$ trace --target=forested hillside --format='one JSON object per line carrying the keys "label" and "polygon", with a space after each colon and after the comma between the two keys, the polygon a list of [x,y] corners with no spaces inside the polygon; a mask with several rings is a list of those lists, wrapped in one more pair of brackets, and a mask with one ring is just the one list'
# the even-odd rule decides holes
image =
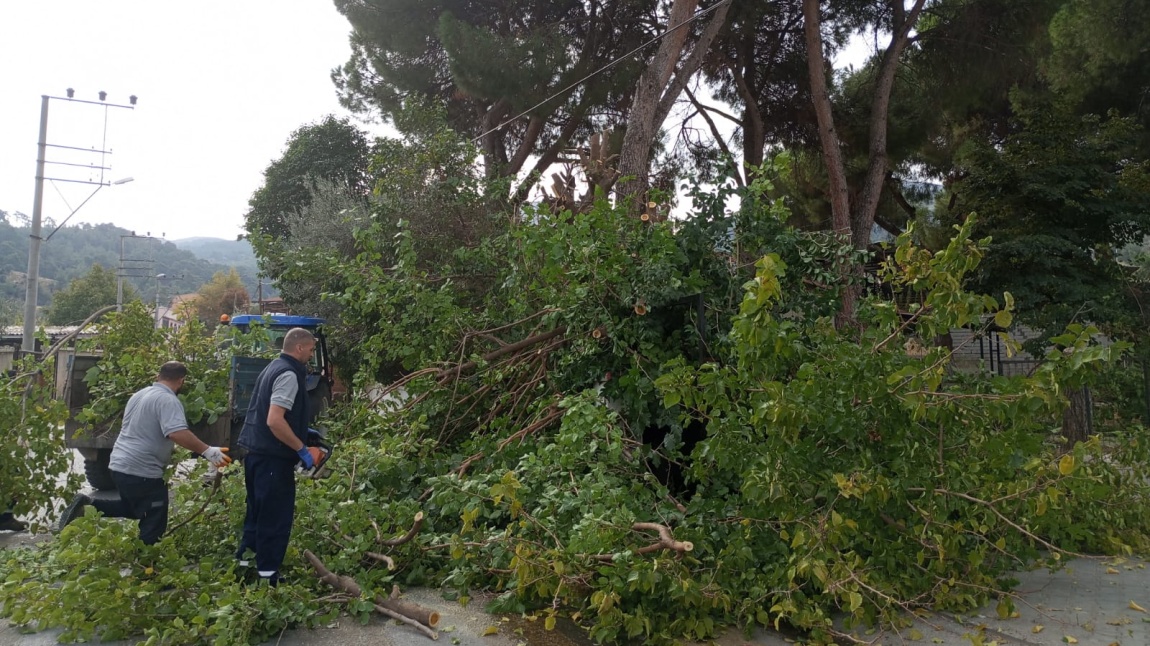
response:
{"label": "forested hillside", "polygon": [[195,237],[174,240],[170,242],[180,249],[190,252],[199,258],[207,261],[235,268],[242,273],[247,268],[254,274],[257,267],[257,261],[251,246],[247,240],[232,240],[210,237]]}
{"label": "forested hillside", "polygon": [[[50,305],[52,293],[67,286],[70,281],[87,273],[94,263],[115,270],[120,264],[122,244],[129,281],[139,293],[155,299],[157,287],[156,275],[164,274],[165,278],[160,285],[161,299],[173,294],[194,292],[217,272],[234,266],[251,293],[256,294],[257,270],[247,243],[233,242],[237,257],[232,261],[217,251],[207,260],[171,242],[156,238],[132,237],[134,232],[109,224],[81,224],[62,228],[41,246],[40,276],[43,281],[40,298],[41,305]],[[29,227],[17,218],[0,209],[0,299],[23,300],[25,291],[23,279],[27,268]],[[45,227],[45,237],[53,229]]]}

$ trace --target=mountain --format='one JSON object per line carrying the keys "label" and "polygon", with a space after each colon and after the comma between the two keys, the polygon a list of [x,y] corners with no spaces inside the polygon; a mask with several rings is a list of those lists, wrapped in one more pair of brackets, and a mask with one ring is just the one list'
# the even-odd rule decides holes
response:
{"label": "mountain", "polygon": [[202,259],[222,265],[235,266],[238,270],[245,267],[255,270],[257,266],[257,261],[251,246],[247,240],[231,240],[209,237],[192,237],[170,241],[178,248],[192,253]]}
{"label": "mountain", "polygon": [[[50,305],[52,292],[67,285],[74,279],[87,273],[94,263],[110,269],[124,268],[125,279],[147,300],[157,298],[164,300],[176,294],[195,292],[217,272],[235,268],[254,299],[257,293],[258,271],[249,243],[208,238],[181,239],[180,245],[158,238],[140,236],[111,224],[80,224],[61,228],[41,246],[40,276],[41,282],[40,305]],[[23,301],[25,292],[24,277],[27,267],[29,226],[0,209],[0,300]],[[266,298],[272,291],[264,284],[263,293]],[[191,248],[199,248],[209,259],[199,255]]]}

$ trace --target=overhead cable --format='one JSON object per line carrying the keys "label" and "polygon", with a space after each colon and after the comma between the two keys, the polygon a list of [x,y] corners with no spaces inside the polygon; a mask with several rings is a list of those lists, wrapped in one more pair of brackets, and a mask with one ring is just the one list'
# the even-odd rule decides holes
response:
{"label": "overhead cable", "polygon": [[664,38],[679,29],[705,16],[732,0],[721,0],[712,6],[698,11],[689,18],[655,36],[623,55],[615,59],[573,83],[549,96],[530,108],[473,138],[472,143],[476,142],[510,124],[600,74],[608,70],[654,43]]}

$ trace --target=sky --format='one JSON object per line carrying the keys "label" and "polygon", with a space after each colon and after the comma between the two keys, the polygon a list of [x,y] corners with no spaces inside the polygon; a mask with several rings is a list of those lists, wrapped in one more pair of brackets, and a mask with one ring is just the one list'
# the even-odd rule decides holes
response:
{"label": "sky", "polygon": [[[67,224],[108,222],[136,232],[173,240],[201,236],[235,239],[241,232],[248,199],[262,184],[264,168],[280,156],[292,131],[329,114],[348,115],[339,104],[329,73],[348,59],[350,26],[329,0],[203,0],[179,3],[153,0],[0,0],[0,210],[32,214],[41,95],[64,97],[67,88],[75,89],[75,98],[99,102],[98,91],[107,91],[107,103],[128,104],[130,94],[139,97],[134,110],[49,99],[47,143],[113,152],[109,155],[50,148],[47,159],[85,165],[81,167],[49,164],[45,176],[63,179],[101,180],[90,164],[106,166],[104,182],[132,178],[131,182],[102,188],[71,182],[45,182],[43,216],[60,222],[91,194]],[[358,124],[381,134],[380,125]]]}
{"label": "sky", "polygon": [[[133,181],[99,189],[75,182],[55,181],[45,183],[43,217],[59,223],[83,203],[66,224],[109,222],[142,235],[160,236],[170,240],[202,236],[233,239],[240,235],[249,197],[262,185],[264,168],[281,155],[291,131],[331,114],[349,115],[339,104],[329,72],[349,59],[349,25],[329,0],[203,0],[181,3],[152,0],[0,0],[0,210],[32,214],[41,95],[63,97],[73,87],[76,99],[99,102],[98,92],[107,91],[107,103],[127,104],[131,95],[139,97],[133,110],[49,99],[47,143],[91,150],[111,150],[110,156],[51,147],[47,159],[83,166],[48,165],[45,175],[60,180]],[[857,38],[838,65],[865,58],[866,43]],[[357,122],[371,133],[386,134],[384,126]],[[101,174],[89,165],[110,167]]]}

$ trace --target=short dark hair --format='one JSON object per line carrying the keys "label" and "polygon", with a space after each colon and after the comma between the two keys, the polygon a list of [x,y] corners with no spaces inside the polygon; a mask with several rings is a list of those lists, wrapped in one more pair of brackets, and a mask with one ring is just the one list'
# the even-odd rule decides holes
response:
{"label": "short dark hair", "polygon": [[188,371],[186,366],[182,362],[176,361],[169,361],[161,366],[158,375],[159,379],[165,381],[174,381],[186,377]]}

